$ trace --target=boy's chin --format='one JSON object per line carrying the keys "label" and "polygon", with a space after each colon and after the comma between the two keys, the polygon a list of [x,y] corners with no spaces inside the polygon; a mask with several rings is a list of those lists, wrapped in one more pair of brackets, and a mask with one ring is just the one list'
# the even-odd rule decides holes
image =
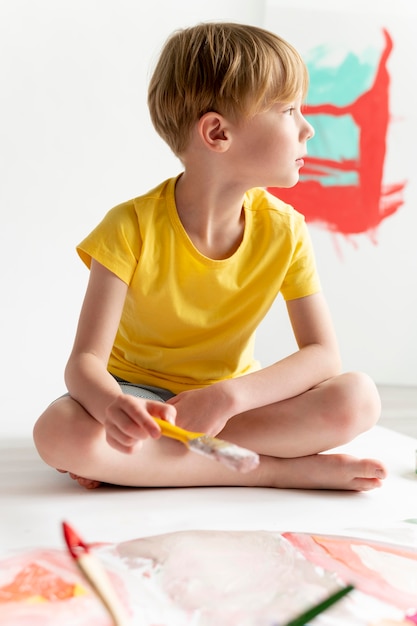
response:
{"label": "boy's chin", "polygon": [[297,178],[297,179],[291,182],[278,184],[276,185],[269,185],[267,186],[271,188],[282,189],[289,189],[294,187],[298,184],[299,180],[299,178]]}

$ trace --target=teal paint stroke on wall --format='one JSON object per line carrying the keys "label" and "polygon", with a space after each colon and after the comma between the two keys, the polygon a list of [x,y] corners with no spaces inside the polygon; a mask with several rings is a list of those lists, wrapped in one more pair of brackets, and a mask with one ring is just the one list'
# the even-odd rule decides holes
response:
{"label": "teal paint stroke on wall", "polygon": [[308,150],[309,154],[321,158],[330,158],[339,161],[346,159],[356,159],[358,155],[359,135],[359,130],[351,115],[348,114],[336,117],[328,115],[319,114],[306,117],[313,127],[315,131],[315,135],[308,144]]}
{"label": "teal paint stroke on wall", "polygon": [[[310,51],[305,58],[310,76],[310,85],[306,100],[308,105],[314,106],[329,103],[337,107],[346,107],[372,86],[378,61],[378,51],[368,49],[359,55],[351,51],[347,51],[342,54],[328,44],[323,44]],[[357,160],[359,156],[359,130],[351,114],[334,115],[318,114],[306,117],[315,129],[315,137],[309,142],[308,149],[309,155],[314,158],[331,160],[339,162],[346,160]],[[324,186],[359,184],[357,172],[353,171],[348,172],[327,168],[320,173],[305,175],[304,180],[320,180]]]}
{"label": "teal paint stroke on wall", "polygon": [[368,50],[361,52],[361,58],[355,53],[347,51],[342,59],[339,55],[335,56],[330,45],[322,45],[315,48],[305,55],[305,59],[310,77],[310,84],[307,99],[309,106],[329,102],[338,106],[344,106],[352,102],[364,92],[370,88],[375,76],[375,71],[378,64],[378,50]]}
{"label": "teal paint stroke on wall", "polygon": [[300,181],[317,181],[324,187],[333,187],[337,186],[346,187],[359,185],[359,177],[357,172],[353,171],[348,172],[340,171],[335,168],[327,167],[329,168],[322,168],[318,174],[300,175]]}

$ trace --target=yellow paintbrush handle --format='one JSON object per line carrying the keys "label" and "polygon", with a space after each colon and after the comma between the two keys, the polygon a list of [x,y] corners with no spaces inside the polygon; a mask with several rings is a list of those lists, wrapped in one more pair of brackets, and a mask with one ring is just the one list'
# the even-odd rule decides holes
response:
{"label": "yellow paintbrush handle", "polygon": [[189,441],[195,438],[203,435],[205,433],[199,433],[188,431],[159,418],[155,417],[153,419],[157,422],[161,429],[163,435],[180,441],[186,445]]}

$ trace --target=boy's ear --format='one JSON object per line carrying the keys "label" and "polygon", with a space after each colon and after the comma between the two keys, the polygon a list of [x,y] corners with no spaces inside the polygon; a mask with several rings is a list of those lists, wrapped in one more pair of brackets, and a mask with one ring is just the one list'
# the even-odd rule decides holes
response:
{"label": "boy's ear", "polygon": [[212,112],[207,112],[199,119],[198,126],[198,131],[202,140],[208,148],[217,152],[225,152],[230,146],[231,135],[230,130],[224,117],[218,113]]}

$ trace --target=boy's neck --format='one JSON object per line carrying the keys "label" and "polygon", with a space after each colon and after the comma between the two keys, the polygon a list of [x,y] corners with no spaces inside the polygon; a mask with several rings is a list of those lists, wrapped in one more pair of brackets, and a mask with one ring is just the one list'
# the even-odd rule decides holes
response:
{"label": "boy's neck", "polygon": [[210,258],[219,260],[230,257],[238,248],[243,238],[245,223],[243,208],[243,190],[234,190],[223,181],[214,180],[209,176],[195,176],[186,171],[177,181],[175,193],[175,198],[178,216],[183,226],[194,245],[201,253]]}

